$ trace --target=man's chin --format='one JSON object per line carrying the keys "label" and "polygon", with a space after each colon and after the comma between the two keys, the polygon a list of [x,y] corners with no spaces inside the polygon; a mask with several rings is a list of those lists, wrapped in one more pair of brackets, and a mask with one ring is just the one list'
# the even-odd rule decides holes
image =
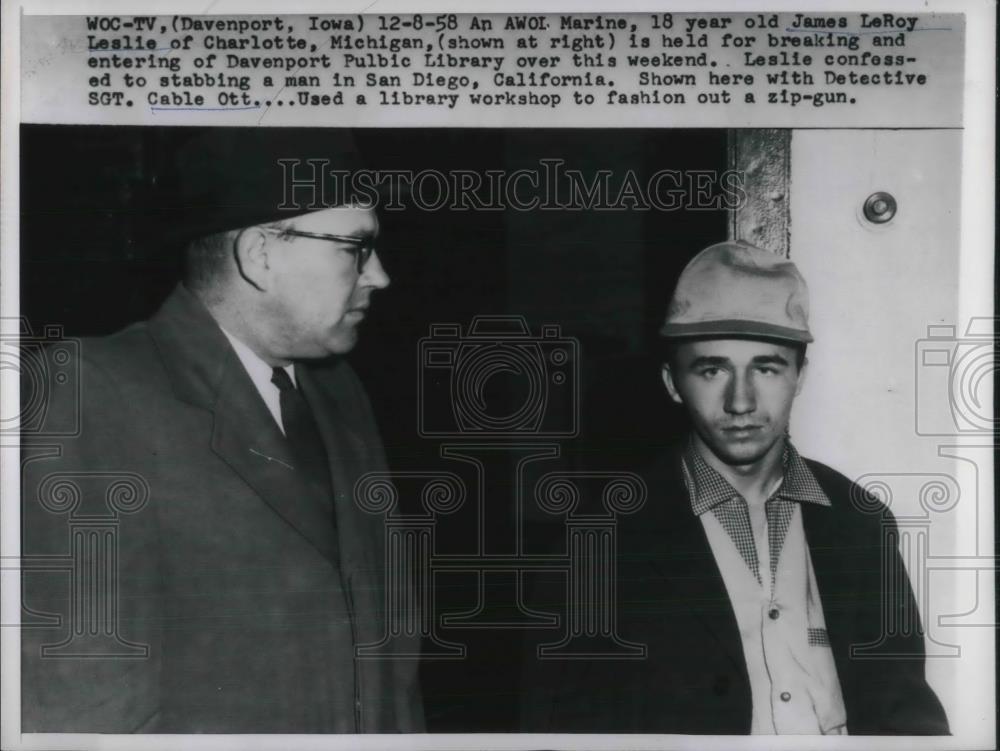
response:
{"label": "man's chin", "polygon": [[712,447],[713,451],[720,460],[731,466],[740,466],[751,465],[759,461],[766,456],[768,450],[767,446],[757,443],[722,441]]}
{"label": "man's chin", "polygon": [[357,327],[352,327],[347,330],[342,330],[337,333],[336,337],[330,339],[327,343],[326,350],[326,355],[341,355],[346,354],[355,348],[359,338]]}

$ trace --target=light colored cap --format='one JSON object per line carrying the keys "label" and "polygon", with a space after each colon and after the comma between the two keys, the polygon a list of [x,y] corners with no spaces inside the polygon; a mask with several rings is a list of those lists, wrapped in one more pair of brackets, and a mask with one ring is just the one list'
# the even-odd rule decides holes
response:
{"label": "light colored cap", "polygon": [[813,341],[808,325],[808,290],[805,280],[792,262],[778,255],[741,241],[720,243],[708,247],[695,256],[681,274],[659,335],[667,338],[732,336],[737,337],[757,337],[805,343]]}

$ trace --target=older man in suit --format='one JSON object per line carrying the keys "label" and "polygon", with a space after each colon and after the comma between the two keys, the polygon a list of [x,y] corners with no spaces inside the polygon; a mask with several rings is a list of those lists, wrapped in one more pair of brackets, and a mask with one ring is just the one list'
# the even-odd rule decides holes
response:
{"label": "older man in suit", "polygon": [[807,286],[791,261],[744,243],[721,243],[702,250],[682,272],[661,333],[666,342],[662,379],[670,398],[686,410],[692,429],[681,445],[663,451],[643,471],[649,498],[644,510],[618,523],[620,636],[647,649],[642,660],[532,664],[546,691],[526,691],[523,728],[532,731],[745,734],[944,734],[949,727],[940,703],[925,680],[923,634],[906,573],[895,547],[895,525],[890,511],[834,470],[798,455],[787,433],[792,405],[804,382],[809,331]]}
{"label": "older man in suit", "polygon": [[[71,572],[29,570],[23,577],[22,719],[24,732],[295,733],[413,732],[424,729],[415,662],[387,652],[368,660],[363,646],[383,640],[386,621],[382,520],[355,505],[353,491],[359,476],[386,470],[382,445],[365,391],[344,356],[354,347],[374,293],[390,284],[375,247],[380,225],[373,207],[290,200],[286,154],[266,148],[268,135],[250,130],[201,136],[178,152],[173,177],[162,175],[160,212],[189,234],[186,277],[152,318],[110,336],[81,342],[81,403],[55,399],[50,413],[80,408],[79,435],[56,441],[54,451],[26,452],[23,476],[23,553],[33,561],[67,554],[73,523],[101,517],[107,494],[94,479],[129,483],[137,506],[121,517],[105,549],[76,546]],[[350,141],[342,134],[329,139],[329,151],[310,157],[351,156]],[[82,593],[82,583],[103,566],[108,569],[102,585]],[[72,509],[58,503],[60,482],[76,489]],[[411,659],[419,646],[393,641]]]}

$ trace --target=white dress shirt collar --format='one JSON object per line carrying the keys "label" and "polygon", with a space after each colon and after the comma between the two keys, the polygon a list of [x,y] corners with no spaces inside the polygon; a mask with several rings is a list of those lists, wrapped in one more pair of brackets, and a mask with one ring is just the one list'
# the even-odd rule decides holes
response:
{"label": "white dress shirt collar", "polygon": [[[280,429],[284,432],[281,416],[280,397],[280,391],[271,381],[273,368],[268,364],[246,344],[226,330],[222,329],[255,386]],[[296,378],[293,364],[283,366],[293,383],[297,386]]]}

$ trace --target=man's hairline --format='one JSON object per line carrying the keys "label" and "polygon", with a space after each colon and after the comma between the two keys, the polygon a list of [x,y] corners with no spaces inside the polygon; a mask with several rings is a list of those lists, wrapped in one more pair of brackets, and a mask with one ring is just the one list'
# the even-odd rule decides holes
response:
{"label": "man's hairline", "polygon": [[661,359],[663,366],[673,369],[669,353],[674,352],[683,344],[710,341],[749,341],[787,347],[795,351],[796,355],[793,359],[795,363],[797,372],[801,373],[808,361],[806,354],[809,342],[782,339],[775,337],[744,335],[737,336],[735,335],[722,334],[718,335],[701,335],[678,337],[665,337],[661,338],[662,346],[666,351]]}

